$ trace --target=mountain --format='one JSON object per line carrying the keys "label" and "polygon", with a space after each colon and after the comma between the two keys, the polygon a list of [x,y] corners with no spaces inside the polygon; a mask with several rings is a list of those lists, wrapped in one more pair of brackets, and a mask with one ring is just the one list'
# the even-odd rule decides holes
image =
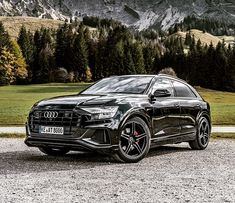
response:
{"label": "mountain", "polygon": [[118,20],[127,25],[139,30],[142,30],[151,27],[159,27],[165,30],[173,25],[182,21],[185,17],[193,15],[199,18],[210,18],[225,22],[232,23],[235,21],[235,4],[234,0],[155,0],[81,0],[0,0],[0,15],[19,16],[30,16],[44,18],[58,19],[63,20],[67,18],[89,16],[99,16],[105,18],[112,18]]}

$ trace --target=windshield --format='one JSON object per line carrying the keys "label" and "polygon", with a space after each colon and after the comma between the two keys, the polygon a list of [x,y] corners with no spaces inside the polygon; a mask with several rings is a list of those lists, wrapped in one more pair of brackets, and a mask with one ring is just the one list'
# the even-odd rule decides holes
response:
{"label": "windshield", "polygon": [[124,76],[126,77],[114,77],[102,79],[102,80],[96,83],[81,93],[84,94],[98,94],[117,93],[136,94],[142,94],[147,88],[153,76],[132,76],[128,77]]}

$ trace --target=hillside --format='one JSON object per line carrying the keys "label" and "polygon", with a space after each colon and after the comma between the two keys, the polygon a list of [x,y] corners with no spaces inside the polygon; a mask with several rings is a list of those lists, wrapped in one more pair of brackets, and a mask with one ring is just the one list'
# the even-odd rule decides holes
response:
{"label": "hillside", "polygon": [[10,36],[16,38],[22,25],[24,25],[25,26],[27,30],[29,30],[33,32],[42,27],[49,28],[54,28],[54,29],[58,28],[59,25],[63,23],[63,21],[48,19],[42,19],[34,17],[20,17],[22,16],[14,17],[8,17],[0,16],[0,21],[2,21],[4,26],[8,32],[9,32]]}
{"label": "hillside", "polygon": [[[200,39],[202,43],[202,44],[206,45],[204,44],[210,45],[211,41],[214,46],[215,46],[224,39],[227,44],[232,44],[234,40],[234,37],[230,36],[215,36],[211,34],[206,32],[204,34],[202,31],[195,29],[191,29],[190,32],[192,36],[194,36],[196,41],[198,41]],[[171,35],[170,38],[173,37],[181,37],[183,40],[184,41],[186,37],[186,33],[188,32],[184,32],[178,31],[178,32]]]}
{"label": "hillside", "polygon": [[30,16],[42,18],[60,19],[63,20],[67,18],[90,16],[98,16],[104,18],[111,18],[119,21],[138,30],[143,30],[152,27],[157,27],[166,30],[175,24],[183,21],[185,17],[193,15],[198,18],[208,18],[229,23],[234,23],[235,17],[234,0],[172,0],[128,0],[124,1],[120,0],[48,0],[0,0],[0,15],[15,16]]}

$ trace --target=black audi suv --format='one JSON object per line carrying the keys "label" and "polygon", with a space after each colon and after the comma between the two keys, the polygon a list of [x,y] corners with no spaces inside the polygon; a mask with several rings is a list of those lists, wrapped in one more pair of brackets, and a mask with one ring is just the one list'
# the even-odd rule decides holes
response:
{"label": "black audi suv", "polygon": [[172,144],[184,142],[188,142],[191,148],[197,150],[201,150],[206,148],[208,144],[211,130],[210,107],[208,103],[202,99],[195,89],[184,81],[177,78],[162,74],[157,75],[137,75],[115,76],[103,79],[92,85],[80,93],[74,95],[57,97],[40,101],[33,106],[29,114],[26,129],[27,135],[24,143],[31,147],[37,147],[44,153],[50,155],[63,155],[67,153],[71,150],[82,150],[95,151],[113,156],[116,160],[124,162],[137,162],[145,157],[151,147],[167,144]]}

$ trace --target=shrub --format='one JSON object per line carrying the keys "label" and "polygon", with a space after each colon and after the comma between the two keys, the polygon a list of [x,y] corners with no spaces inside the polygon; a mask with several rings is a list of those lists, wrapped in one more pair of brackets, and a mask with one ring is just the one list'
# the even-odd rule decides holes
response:
{"label": "shrub", "polygon": [[173,68],[167,67],[169,68],[165,68],[159,71],[159,74],[165,74],[170,75],[176,77],[177,77],[177,76]]}
{"label": "shrub", "polygon": [[75,82],[75,75],[73,71],[72,71],[68,73],[67,77],[66,82]]}
{"label": "shrub", "polygon": [[64,68],[58,68],[58,69],[54,71],[53,76],[54,74],[54,81],[57,82],[62,82],[62,83],[66,82],[68,77],[68,73],[66,69]]}

